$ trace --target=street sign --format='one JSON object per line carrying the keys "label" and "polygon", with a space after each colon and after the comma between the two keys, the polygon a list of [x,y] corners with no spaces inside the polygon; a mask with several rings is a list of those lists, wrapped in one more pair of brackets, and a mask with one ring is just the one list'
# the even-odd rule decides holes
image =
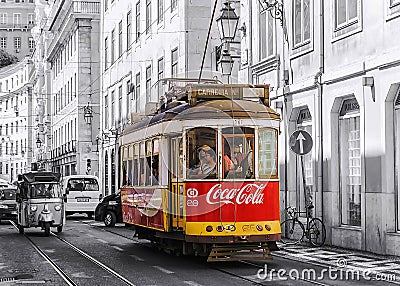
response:
{"label": "street sign", "polygon": [[304,155],[310,152],[313,146],[313,141],[311,136],[307,131],[301,130],[297,130],[291,134],[289,141],[289,146],[291,150],[295,153],[299,155]]}

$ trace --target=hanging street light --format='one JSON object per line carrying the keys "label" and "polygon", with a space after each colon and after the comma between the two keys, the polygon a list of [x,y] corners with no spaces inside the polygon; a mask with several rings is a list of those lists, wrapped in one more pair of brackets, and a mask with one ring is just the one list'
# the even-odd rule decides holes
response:
{"label": "hanging street light", "polygon": [[239,20],[239,18],[235,12],[235,9],[231,7],[229,1],[225,1],[223,4],[223,8],[221,10],[221,14],[216,20],[218,25],[220,36],[221,41],[224,42],[232,42],[235,37]]}
{"label": "hanging street light", "polygon": [[42,143],[41,139],[39,138],[37,138],[36,143],[37,148],[39,149],[41,147]]}
{"label": "hanging street light", "polygon": [[88,101],[88,105],[84,107],[84,119],[87,124],[91,124],[92,122],[93,117],[93,113],[92,109],[89,104],[90,104]]}
{"label": "hanging street light", "polygon": [[219,63],[221,65],[222,75],[229,76],[231,75],[233,67],[234,61],[231,55],[228,51],[229,50],[224,50],[220,58]]}

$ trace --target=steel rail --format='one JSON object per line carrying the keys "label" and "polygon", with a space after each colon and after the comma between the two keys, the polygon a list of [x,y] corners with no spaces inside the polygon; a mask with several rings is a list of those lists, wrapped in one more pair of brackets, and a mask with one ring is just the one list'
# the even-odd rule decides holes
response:
{"label": "steel rail", "polygon": [[[60,237],[51,231],[50,234],[61,241],[76,252],[85,258],[93,263],[120,280],[126,284],[132,286],[137,286],[131,282],[127,279],[112,269],[88,254],[71,243]],[[31,238],[24,233],[23,235],[25,236],[37,252],[50,264],[63,279],[69,286],[78,286],[56,263],[52,261],[50,257],[42,250],[41,250]],[[17,226],[14,222],[10,220],[11,224],[18,230]]]}
{"label": "steel rail", "polygon": [[[35,242],[24,233],[23,235],[25,236],[35,250],[48,262],[61,277],[69,286],[79,286],[54,262],[52,261],[48,255],[35,244]],[[10,219],[10,223],[18,230],[18,228],[16,224],[12,221]]]}

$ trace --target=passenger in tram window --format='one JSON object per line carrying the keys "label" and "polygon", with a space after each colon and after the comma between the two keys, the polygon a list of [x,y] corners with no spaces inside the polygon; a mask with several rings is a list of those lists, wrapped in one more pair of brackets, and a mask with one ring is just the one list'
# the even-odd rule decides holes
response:
{"label": "passenger in tram window", "polygon": [[152,173],[151,177],[152,185],[158,185],[159,179],[159,166],[158,161],[156,161],[152,163]]}
{"label": "passenger in tram window", "polygon": [[226,177],[230,171],[235,169],[235,165],[231,158],[231,150],[227,141],[225,139],[224,150],[224,155],[223,160],[224,160],[223,164],[224,172],[224,176],[226,179]]}
{"label": "passenger in tram window", "polygon": [[244,157],[243,153],[240,151],[240,147],[237,145],[234,146],[233,159],[233,164],[234,162],[235,166],[239,166],[241,163],[243,161]]}
{"label": "passenger in tram window", "polygon": [[203,177],[205,177],[211,175],[215,175],[216,173],[216,167],[215,152],[212,148],[208,147],[209,148],[203,148],[203,149],[205,153],[204,161],[200,167],[199,172],[198,170],[198,175],[200,175]]}
{"label": "passenger in tram window", "polygon": [[198,176],[201,166],[201,165],[205,163],[205,157],[206,155],[205,150],[210,150],[211,148],[207,145],[203,145],[197,149],[198,155],[198,159],[197,157],[193,164],[192,162],[190,169],[188,170],[188,174],[189,178],[194,178]]}

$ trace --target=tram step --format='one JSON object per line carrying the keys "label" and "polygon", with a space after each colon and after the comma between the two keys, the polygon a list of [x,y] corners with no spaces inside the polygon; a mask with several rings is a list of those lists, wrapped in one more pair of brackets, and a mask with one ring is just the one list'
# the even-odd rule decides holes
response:
{"label": "tram step", "polygon": [[226,246],[220,247],[216,246],[211,249],[207,262],[231,261],[248,260],[271,260],[272,256],[268,247],[247,247],[243,246],[231,247],[224,247]]}

